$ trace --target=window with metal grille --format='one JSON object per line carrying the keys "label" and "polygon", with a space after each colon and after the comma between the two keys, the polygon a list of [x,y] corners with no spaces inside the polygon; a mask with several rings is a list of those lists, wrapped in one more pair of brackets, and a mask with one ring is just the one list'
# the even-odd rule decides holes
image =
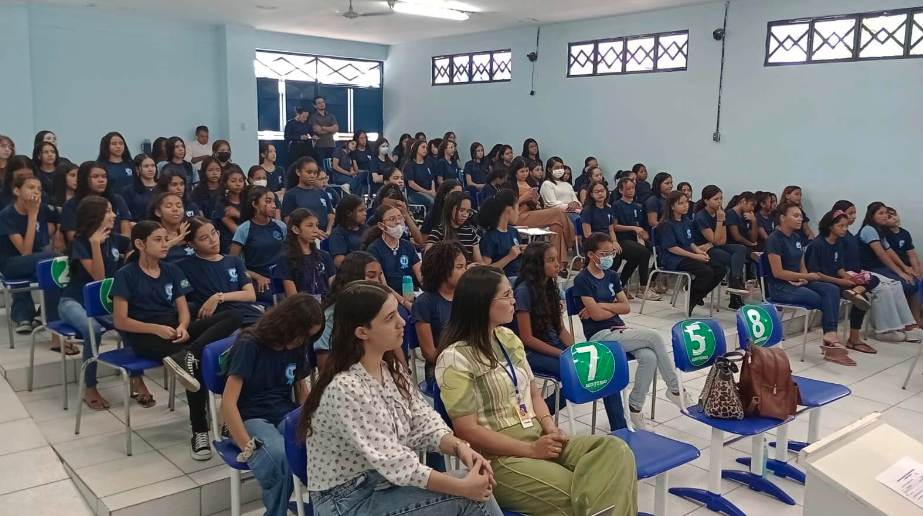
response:
{"label": "window with metal grille", "polygon": [[512,72],[512,54],[510,49],[489,51],[439,56],[432,57],[432,85],[452,85],[477,83],[510,82]]}
{"label": "window with metal grille", "polygon": [[765,65],[770,66],[884,59],[923,57],[923,7],[790,20],[773,21],[768,24]]}
{"label": "window with metal grille", "polygon": [[687,69],[689,31],[670,32],[569,43],[568,51],[567,77],[601,76],[608,75],[676,71],[683,71]]}

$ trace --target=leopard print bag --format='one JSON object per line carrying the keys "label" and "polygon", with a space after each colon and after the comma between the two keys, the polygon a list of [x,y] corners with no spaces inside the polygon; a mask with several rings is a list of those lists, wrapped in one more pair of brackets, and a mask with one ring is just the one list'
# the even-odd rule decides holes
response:
{"label": "leopard print bag", "polygon": [[738,367],[735,362],[742,361],[743,357],[740,352],[732,352],[717,358],[708,375],[698,405],[698,409],[710,417],[725,419],[734,419],[739,420],[744,418],[744,408],[738,388],[733,375],[738,372]]}

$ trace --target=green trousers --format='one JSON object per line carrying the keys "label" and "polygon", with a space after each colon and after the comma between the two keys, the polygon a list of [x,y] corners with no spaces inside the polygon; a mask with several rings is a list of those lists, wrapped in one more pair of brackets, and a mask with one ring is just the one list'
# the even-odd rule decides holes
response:
{"label": "green trousers", "polygon": [[[637,516],[637,474],[634,456],[625,442],[614,436],[572,436],[558,458],[546,460],[505,456],[488,456],[498,484],[493,492],[501,508],[530,516],[589,516],[614,505],[613,516]],[[518,425],[502,430],[503,434],[521,441],[534,442],[541,436],[542,430],[537,421],[531,428],[526,429]]]}

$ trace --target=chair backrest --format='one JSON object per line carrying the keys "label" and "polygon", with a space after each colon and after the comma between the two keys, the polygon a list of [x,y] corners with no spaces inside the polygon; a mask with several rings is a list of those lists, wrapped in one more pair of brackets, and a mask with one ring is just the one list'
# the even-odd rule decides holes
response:
{"label": "chair backrest", "polygon": [[575,235],[578,237],[585,237],[582,226],[582,221],[581,217],[577,216],[573,221],[574,226],[575,230]]}
{"label": "chair backrest", "polygon": [[483,202],[483,194],[482,190],[478,190],[475,195],[478,206],[480,206]]}
{"label": "chair backrest", "polygon": [[101,317],[109,315],[113,313],[113,302],[111,294],[111,290],[114,280],[113,278],[106,278],[106,279],[89,283],[83,288],[84,306],[88,317]]}
{"label": "chair backrest", "polygon": [[307,469],[308,463],[307,452],[305,444],[299,441],[297,434],[297,430],[301,417],[302,409],[300,406],[285,416],[284,424],[284,448],[287,461],[292,472],[301,482],[303,485],[307,485]]}
{"label": "chair backrest", "polygon": [[236,334],[226,338],[207,345],[204,349],[201,364],[202,372],[206,388],[211,392],[217,395],[223,394],[228,375],[222,374],[219,358],[236,340]]}
{"label": "chair backrest", "polygon": [[739,346],[746,351],[752,345],[760,347],[771,347],[781,342],[783,334],[783,327],[780,315],[775,306],[769,303],[758,305],[746,305],[737,311],[737,326]]}
{"label": "chair backrest", "polygon": [[329,252],[330,244],[329,245],[329,240],[328,238],[324,238],[324,239],[320,241],[320,247],[319,245],[320,250],[322,250],[326,252]]}
{"label": "chair backrest", "polygon": [[582,309],[583,305],[582,301],[575,296],[573,292],[574,287],[570,287],[565,290],[565,299],[566,311],[568,316],[573,316],[578,314]]}
{"label": "chair backrest", "polygon": [[410,314],[405,321],[405,326],[403,340],[404,347],[409,350],[412,350],[420,347],[419,340],[416,330],[414,317]]}
{"label": "chair backrest", "polygon": [[762,301],[766,302],[768,298],[767,293],[767,283],[766,279],[770,276],[771,269],[768,258],[768,252],[763,252],[760,256],[757,262],[757,272],[760,283],[760,289]]}
{"label": "chair backrest", "polygon": [[64,256],[43,260],[36,264],[36,276],[39,289],[45,291],[65,288],[69,284],[70,276],[68,258]]}
{"label": "chair backrest", "polygon": [[676,323],[672,328],[672,343],[674,354],[674,361],[677,368],[685,372],[695,371],[712,365],[717,357],[724,355],[727,349],[725,335],[717,320],[710,318],[702,318],[700,319],[689,319]]}
{"label": "chair backrest", "polygon": [[441,390],[437,382],[433,382],[433,393],[434,409],[443,419],[449,428],[454,430],[452,421],[448,414],[443,401],[441,398]]}
{"label": "chair backrest", "polygon": [[271,294],[274,296],[281,295],[285,295],[283,280],[275,275],[277,265],[271,265],[269,269],[270,273],[270,281]]}
{"label": "chair backrest", "polygon": [[325,158],[322,163],[322,165],[325,171],[329,176],[333,169],[332,166],[332,158]]}
{"label": "chair backrest", "polygon": [[562,393],[567,400],[576,403],[586,403],[604,397],[617,394],[628,385],[629,373],[627,357],[621,345],[615,341],[606,341],[602,342],[587,342],[575,344],[564,351],[560,357],[560,376],[562,384]]}

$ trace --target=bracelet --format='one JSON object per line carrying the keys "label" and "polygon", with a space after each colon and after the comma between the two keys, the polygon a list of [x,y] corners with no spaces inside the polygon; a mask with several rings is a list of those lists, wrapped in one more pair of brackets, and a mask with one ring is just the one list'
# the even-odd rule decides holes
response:
{"label": "bracelet", "polygon": [[547,417],[548,418],[552,418],[554,417],[549,414],[547,414],[543,416],[539,419],[540,425],[543,420],[543,419]]}
{"label": "bracelet", "polygon": [[453,455],[457,457],[458,457],[459,445],[462,444],[469,447],[470,449],[470,444],[466,441],[457,438],[456,442],[453,447]]}
{"label": "bracelet", "polygon": [[224,302],[224,294],[223,292],[219,292],[218,295],[218,302],[219,304],[223,304]]}

